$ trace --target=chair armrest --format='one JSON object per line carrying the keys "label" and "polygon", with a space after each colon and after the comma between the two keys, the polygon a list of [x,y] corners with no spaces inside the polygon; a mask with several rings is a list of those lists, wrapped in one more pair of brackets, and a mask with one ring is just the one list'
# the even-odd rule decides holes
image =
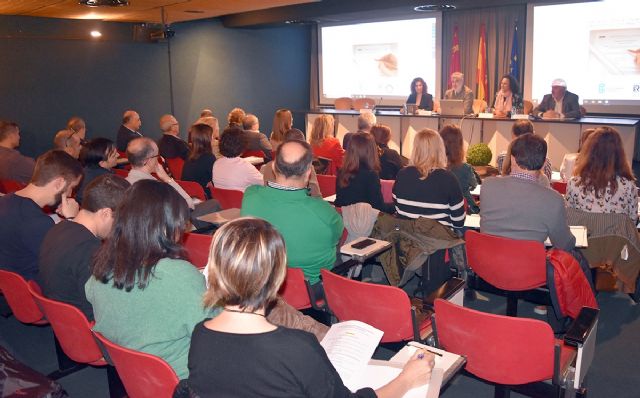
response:
{"label": "chair armrest", "polygon": [[453,297],[464,288],[465,284],[464,280],[456,277],[452,277],[443,284],[436,290],[423,300],[423,306],[429,309],[433,309],[434,303],[436,299],[440,298],[445,300],[449,300]]}
{"label": "chair armrest", "polygon": [[573,321],[564,337],[564,341],[567,345],[576,346],[583,345],[587,337],[588,337],[597,321],[599,310],[597,309],[587,307],[583,307],[580,312],[577,318]]}
{"label": "chair armrest", "polygon": [[362,264],[361,263],[352,258],[339,264],[335,266],[331,269],[331,272],[337,274],[337,275],[346,276],[348,275],[351,268],[352,268]]}

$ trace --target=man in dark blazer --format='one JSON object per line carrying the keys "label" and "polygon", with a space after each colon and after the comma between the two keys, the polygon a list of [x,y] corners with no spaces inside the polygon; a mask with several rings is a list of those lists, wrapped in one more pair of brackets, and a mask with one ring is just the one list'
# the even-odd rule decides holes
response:
{"label": "man in dark blazer", "polygon": [[160,128],[163,135],[157,142],[160,155],[167,159],[176,158],[181,158],[186,161],[190,151],[188,143],[180,138],[179,123],[173,115],[169,114],[165,114],[159,119]]}
{"label": "man in dark blazer", "polygon": [[544,96],[540,104],[532,112],[533,115],[538,117],[552,119],[577,118],[581,118],[581,111],[577,95],[567,91],[567,83],[562,79],[555,79],[552,83],[552,93]]}
{"label": "man in dark blazer", "polygon": [[246,140],[246,150],[251,151],[262,151],[264,154],[264,163],[268,162],[272,160],[272,146],[267,136],[259,131],[259,120],[254,114],[246,114],[244,117],[242,122],[243,126],[243,134]]}
{"label": "man in dark blazer", "polygon": [[136,138],[142,137],[142,133],[138,132],[141,126],[141,120],[139,115],[136,111],[130,110],[126,110],[123,116],[122,123],[117,133],[116,144],[117,150],[121,152],[126,152],[127,146],[130,141]]}

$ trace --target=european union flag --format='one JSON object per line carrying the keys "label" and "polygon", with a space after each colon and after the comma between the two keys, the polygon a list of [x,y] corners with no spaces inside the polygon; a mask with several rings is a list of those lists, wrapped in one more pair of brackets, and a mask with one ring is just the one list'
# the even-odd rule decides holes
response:
{"label": "european union flag", "polygon": [[517,20],[514,26],[514,32],[511,53],[509,70],[509,74],[515,78],[518,82],[520,80],[519,73],[520,69],[519,64],[519,49],[517,35],[518,37]]}

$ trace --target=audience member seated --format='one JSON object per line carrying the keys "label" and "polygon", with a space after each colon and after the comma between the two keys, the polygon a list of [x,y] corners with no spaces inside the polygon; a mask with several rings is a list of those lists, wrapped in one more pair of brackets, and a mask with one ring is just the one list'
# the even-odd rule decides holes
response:
{"label": "audience member seated", "polygon": [[[361,132],[370,133],[372,128],[377,122],[376,116],[371,112],[364,112],[359,115],[357,121],[357,132]],[[348,131],[343,138],[343,147],[345,151],[347,151],[352,137],[354,133]]]}
{"label": "audience member seated", "polygon": [[381,179],[390,180],[395,180],[399,170],[406,165],[402,158],[397,151],[389,148],[388,146],[391,136],[391,131],[388,126],[381,124],[377,124],[372,127],[370,131],[374,138],[378,148],[378,152],[381,169],[379,175]]}
{"label": "audience member seated", "polygon": [[[511,133],[512,131],[512,141],[516,138],[524,134],[535,134],[533,124],[530,120],[522,119],[520,120],[516,120],[512,126]],[[505,151],[498,155],[496,159],[497,167],[501,174],[502,175],[509,175],[511,163],[507,151]],[[543,185],[549,186],[549,181],[551,180],[552,168],[549,158],[545,158],[544,165],[542,170],[547,179],[547,182],[543,179],[539,182]]]}
{"label": "audience member seated", "polygon": [[100,247],[102,239],[106,239],[111,231],[115,209],[121,201],[130,185],[124,178],[116,175],[107,174],[96,178],[86,186],[81,208],[74,220],[65,220],[59,223],[49,230],[44,239],[40,248],[38,281],[46,297],[73,305],[81,310],[89,320],[93,320],[93,308],[86,298],[84,287],[91,274],[91,265],[93,257]]}
{"label": "audience member seated", "polygon": [[17,149],[20,144],[20,133],[18,125],[13,122],[0,120],[0,179],[14,180],[25,184],[29,182],[33,173],[35,165],[35,160],[29,157],[22,155]]}
{"label": "audience member seated", "polygon": [[545,119],[570,118],[578,118],[582,117],[578,95],[567,91],[567,83],[562,79],[555,79],[552,83],[552,90],[551,94],[546,94],[538,106],[532,110],[532,114]]}
{"label": "audience member seated", "polygon": [[212,142],[213,130],[209,125],[201,123],[193,125],[190,130],[191,150],[183,168],[182,175],[182,180],[189,181],[193,181],[199,183],[207,193],[208,198],[212,194],[208,191],[207,184],[212,180],[212,169],[216,158],[213,154],[212,149]]}
{"label": "audience member seated", "polygon": [[417,77],[412,80],[410,87],[411,94],[406,101],[407,104],[413,104],[417,105],[418,109],[421,109],[429,111],[433,111],[433,99],[431,94],[428,94],[427,85],[423,78]]}
{"label": "audience member seated", "polygon": [[142,137],[142,134],[138,131],[142,124],[140,117],[136,111],[128,110],[123,113],[122,124],[117,133],[116,146],[118,151],[125,152],[130,141],[136,138]]}
{"label": "audience member seated", "polygon": [[523,109],[523,101],[520,93],[519,84],[513,76],[507,74],[502,77],[500,81],[500,90],[496,93],[496,97],[494,102],[493,113],[496,117],[509,117],[514,109],[519,109],[521,113]]}
{"label": "audience member seated", "polygon": [[227,116],[228,126],[226,127],[236,127],[242,129],[242,126],[243,120],[246,115],[244,110],[240,108],[236,107],[237,108],[233,108],[228,114]]}
{"label": "audience member seated", "polygon": [[250,151],[262,151],[264,155],[263,157],[265,162],[268,162],[272,160],[272,146],[265,134],[262,134],[259,130],[260,127],[258,118],[252,114],[248,114],[243,118],[242,125],[247,145],[245,150]]}
{"label": "audience member seated", "polygon": [[573,176],[573,172],[575,167],[578,156],[583,146],[587,139],[596,129],[594,128],[590,128],[584,130],[580,138],[578,152],[574,153],[568,153],[564,155],[562,163],[559,171],[562,181],[566,182]]}
{"label": "audience member seated", "polygon": [[457,125],[446,125],[439,132],[443,140],[445,148],[447,161],[447,169],[453,173],[457,179],[468,207],[469,214],[475,214],[479,212],[479,208],[470,192],[479,184],[473,167],[464,161],[465,159],[464,146],[462,133],[460,129]]}
{"label": "audience member seated", "polygon": [[460,72],[453,72],[450,77],[451,84],[451,88],[445,91],[444,98],[445,99],[449,100],[453,99],[458,100],[463,100],[464,114],[473,114],[473,105],[474,95],[472,90],[464,84],[464,75]]}
{"label": "audience member seated", "polygon": [[[111,233],[94,258],[92,274],[85,286],[86,296],[93,308],[96,323],[94,329],[110,340],[122,346],[160,356],[173,368],[180,379],[188,377],[187,358],[192,332],[197,323],[218,313],[217,309],[203,308],[202,297],[206,290],[205,279],[195,266],[185,260],[185,251],[179,243],[189,218],[188,207],[176,192],[167,185],[157,181],[143,180],[133,185],[127,192],[116,210]],[[294,327],[313,332],[320,338],[328,329],[279,300],[268,316],[270,321],[288,327]]]}
{"label": "audience member seated", "polygon": [[114,143],[110,140],[105,138],[96,138],[86,143],[81,149],[79,159],[83,166],[83,178],[76,192],[75,200],[81,204],[83,199],[83,190],[92,181],[100,175],[112,173],[111,169],[117,165],[118,157],[119,156]]}
{"label": "audience member seated", "polygon": [[132,185],[142,180],[157,180],[151,173],[155,173],[158,179],[172,187],[184,200],[189,208],[192,209],[191,216],[192,223],[198,228],[209,225],[198,220],[197,217],[220,210],[219,204],[214,200],[208,200],[204,202],[200,202],[190,197],[184,190],[173,178],[169,176],[160,163],[158,158],[160,157],[157,144],[149,138],[142,137],[134,139],[130,142],[127,148],[127,156],[132,167],[126,179]]}
{"label": "audience member seated", "polygon": [[[276,182],[276,175],[274,169],[275,165],[275,161],[272,160],[261,167],[260,171],[263,175],[264,183],[266,186],[270,182]],[[310,196],[322,198],[322,194],[320,190],[316,172],[312,166],[307,189],[308,189]],[[296,140],[305,141],[305,137],[301,131],[297,129],[291,129],[285,134],[284,141]]]}
{"label": "audience member seated", "polygon": [[81,118],[77,116],[72,116],[68,121],[66,126],[67,130],[71,130],[73,132],[77,134],[80,139],[80,144],[84,145],[86,141],[86,125],[85,121]]}
{"label": "audience member seated", "polygon": [[424,129],[416,134],[413,143],[413,148],[409,166],[399,171],[393,191],[396,212],[405,217],[412,218],[425,217],[436,221],[459,232],[464,225],[465,216],[464,209],[464,200],[460,185],[455,175],[447,169],[447,160],[443,140],[436,131],[429,129]]}
{"label": "audience member seated", "polygon": [[272,130],[270,136],[270,140],[273,151],[275,151],[280,144],[284,141],[284,137],[287,132],[293,128],[293,117],[291,111],[287,109],[279,109],[275,112],[272,126]]}
{"label": "audience member seated", "polygon": [[78,159],[82,147],[81,143],[81,139],[76,132],[69,130],[61,130],[55,135],[53,143],[53,150],[58,150],[66,152],[74,158]]}
{"label": "audience member seated", "polygon": [[398,377],[376,391],[366,387],[352,394],[346,387],[321,346],[311,334],[274,325],[265,316],[273,305],[278,291],[285,278],[287,265],[285,247],[282,237],[269,223],[257,219],[247,218],[233,221],[225,225],[216,233],[212,247],[209,275],[210,286],[205,295],[204,303],[207,308],[223,308],[217,317],[200,322],[194,328],[189,355],[189,377],[187,384],[196,395],[202,397],[226,396],[261,397],[303,396],[312,397],[400,397],[410,389],[428,382],[434,362],[434,355],[422,350],[409,360]]}
{"label": "audience member seated", "polygon": [[189,153],[189,147],[187,143],[180,138],[179,123],[173,115],[167,114],[161,117],[159,123],[162,133],[162,137],[158,140],[159,154],[165,158],[179,158],[186,160]]}
{"label": "audience member seated", "polygon": [[569,179],[565,196],[568,207],[595,213],[618,213],[627,214],[637,224],[638,218],[638,197],[635,179],[630,165],[625,154],[620,135],[613,127],[600,127],[595,130],[584,143],[582,151],[578,158],[574,176]]}
{"label": "audience member seated", "polygon": [[344,154],[345,152],[340,144],[339,140],[333,136],[334,132],[334,118],[330,115],[319,115],[314,121],[311,133],[310,141],[313,151],[314,157],[321,157],[330,159],[336,170],[342,168]]}
{"label": "audience member seated", "polygon": [[336,259],[336,247],[343,231],[342,218],[328,202],[316,197],[310,197],[307,192],[308,181],[312,170],[312,150],[307,142],[300,140],[286,141],[278,148],[274,165],[275,181],[267,183],[267,186],[253,186],[248,188],[244,195],[241,212],[242,216],[255,216],[269,221],[284,237],[287,247],[287,257],[289,266],[303,269],[306,278],[313,285],[319,284],[320,269],[332,269]]}
{"label": "audience member seated", "polygon": [[364,132],[353,133],[345,158],[343,166],[338,172],[336,183],[336,199],[334,204],[340,207],[362,202],[367,203],[377,210],[393,214],[394,209],[392,204],[384,202],[381,190],[380,178],[378,174],[380,167],[377,147],[372,135]]}
{"label": "audience member seated", "polygon": [[63,151],[48,151],[37,159],[33,175],[29,184],[23,189],[11,194],[0,197],[0,268],[15,272],[19,274],[28,280],[35,278],[38,272],[38,258],[40,247],[45,235],[54,225],[54,220],[43,212],[42,208],[46,206],[55,207],[60,215],[66,218],[72,218],[78,213],[78,204],[70,195],[82,177],[82,168],[79,162]]}
{"label": "audience member seated", "polygon": [[213,110],[206,108],[202,110],[200,114],[200,118],[209,117],[214,117]]}
{"label": "audience member seated", "polygon": [[246,148],[245,137],[242,129],[235,127],[231,127],[224,130],[220,139],[220,150],[222,157],[217,159],[212,168],[212,180],[215,187],[223,189],[236,190],[244,192],[246,188],[252,185],[263,185],[263,179],[262,174],[251,164],[246,160],[240,157]]}
{"label": "audience member seated", "polygon": [[545,162],[547,151],[547,144],[542,138],[532,134],[525,134],[518,137],[512,142],[511,155],[511,174],[507,176],[486,178],[483,182],[480,198],[481,232],[514,239],[531,240],[542,242],[549,238],[554,247],[570,252],[575,246],[575,238],[570,231],[567,221],[567,216],[564,200],[560,194],[537,183],[538,177]]}
{"label": "audience member seated", "polygon": [[[219,158],[222,156],[219,150],[219,125],[218,120],[214,117],[200,117],[193,125],[200,124],[205,124],[209,126],[213,130],[212,137],[212,151],[217,160]],[[191,140],[189,137],[189,143]]]}

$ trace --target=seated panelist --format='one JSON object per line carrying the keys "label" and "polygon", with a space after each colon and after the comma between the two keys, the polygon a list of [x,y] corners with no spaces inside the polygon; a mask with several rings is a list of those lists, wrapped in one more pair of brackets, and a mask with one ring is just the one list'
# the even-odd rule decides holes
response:
{"label": "seated panelist", "polygon": [[513,110],[514,109],[522,109],[523,105],[522,97],[521,96],[518,83],[512,75],[504,75],[500,81],[500,87],[496,94],[496,97],[494,102],[493,111],[494,116],[499,117],[509,117]]}
{"label": "seated panelist", "polygon": [[535,116],[550,119],[577,118],[581,117],[581,112],[578,95],[572,93],[567,90],[567,84],[565,80],[561,79],[555,79],[552,83],[552,94],[546,94],[541,102],[532,112]]}
{"label": "seated panelist", "polygon": [[427,86],[425,81],[420,77],[415,77],[411,83],[411,93],[406,102],[408,104],[416,104],[418,108],[423,110],[432,111],[434,106],[432,95],[427,93]]}

